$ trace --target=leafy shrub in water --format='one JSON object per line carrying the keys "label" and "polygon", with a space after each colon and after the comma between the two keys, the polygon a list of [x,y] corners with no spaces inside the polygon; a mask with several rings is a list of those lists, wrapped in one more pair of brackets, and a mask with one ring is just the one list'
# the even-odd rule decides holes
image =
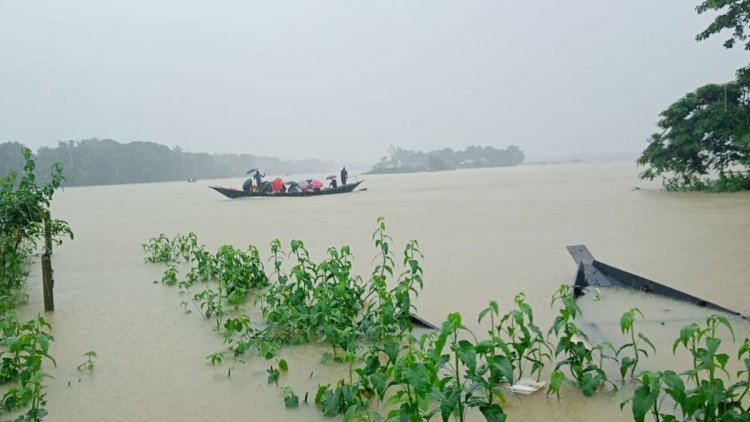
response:
{"label": "leafy shrub in water", "polygon": [[35,173],[36,164],[30,150],[24,148],[22,152],[25,162],[22,175],[12,172],[0,178],[0,383],[13,383],[2,397],[2,410],[15,411],[28,407],[27,411],[18,417],[16,421],[38,421],[47,415],[46,404],[45,381],[50,376],[41,370],[44,359],[56,364],[49,352],[49,345],[53,338],[49,333],[51,326],[41,317],[22,323],[16,318],[13,308],[23,295],[19,291],[23,286],[28,275],[28,261],[38,241],[48,235],[52,243],[60,244],[63,237],[74,238],[67,221],[49,218],[49,210],[53,195],[63,181],[62,164],[56,163],[52,166],[50,181],[43,185],[38,184]]}
{"label": "leafy shrub in water", "polygon": [[[221,364],[229,352],[236,360],[252,349],[267,360],[277,356],[283,344],[325,342],[333,349],[323,357],[348,365],[348,375],[334,383],[319,386],[314,401],[326,417],[342,415],[347,419],[422,421],[438,416],[443,420],[463,420],[473,411],[490,421],[505,421],[506,415],[502,405],[509,386],[528,374],[539,380],[546,363],[556,357],[548,392],[558,394],[566,381],[581,389],[584,395],[591,396],[609,382],[604,366],[606,357],[619,362],[621,376],[639,377],[641,383],[631,399],[634,419],[643,421],[650,412],[656,420],[696,420],[747,421],[748,410],[742,404],[747,401],[750,378],[750,340],[745,340],[737,356],[746,368],[736,373],[741,380],[726,386],[719,374],[727,375],[728,354],[718,352],[721,342],[715,334],[722,325],[732,330],[725,317],[711,316],[704,328],[695,324],[683,328],[674,348],[684,347],[692,354],[695,368],[682,374],[670,371],[636,373],[641,357],[649,356],[643,345],[655,349],[647,337],[635,331],[635,320],[643,314],[635,307],[624,313],[619,324],[628,341],[616,351],[608,342],[591,346],[587,336],[575,322],[581,313],[569,286],[563,286],[553,295],[552,304],[560,304],[559,313],[547,334],[557,339],[554,351],[534,321],[533,311],[521,292],[515,297],[513,309],[502,315],[495,300],[477,316],[480,324],[489,320],[486,339],[480,340],[463,324],[461,314],[451,313],[438,330],[415,336],[409,314],[415,310],[413,302],[423,285],[418,242],[407,242],[401,263],[404,269],[397,277],[391,245],[394,241],[386,234],[384,221],[380,218],[373,236],[378,255],[368,283],[351,273],[353,260],[349,247],[329,248],[323,262],[313,262],[303,242],[294,239],[287,254],[277,239],[271,243],[273,272],[267,277],[257,249],[251,246],[245,252],[225,245],[214,255],[197,246],[196,238],[185,237],[191,255],[185,258],[193,266],[181,282],[170,266],[165,277],[185,291],[197,281],[217,283],[193,296],[204,318],[216,320],[216,330],[222,334],[227,350],[211,354],[206,359],[213,364]],[[265,322],[258,324],[237,310],[252,292],[256,292]],[[279,386],[286,408],[298,407],[301,401],[290,386]],[[286,361],[267,370],[269,383],[279,385]],[[665,397],[674,402],[674,413],[662,410]],[[375,401],[386,407],[385,416],[372,408]],[[293,264],[287,272],[283,267],[287,259]]]}
{"label": "leafy shrub in water", "polygon": [[545,339],[540,328],[534,322],[533,309],[525,300],[525,293],[519,293],[514,300],[516,308],[501,317],[498,325],[495,324],[495,320],[499,315],[499,309],[496,301],[491,301],[489,307],[481,312],[479,316],[479,323],[489,312],[493,329],[489,333],[491,339],[497,336],[496,342],[501,345],[506,355],[512,359],[515,373],[514,377],[508,379],[509,383],[523,378],[525,367],[529,364],[531,376],[536,375],[538,381],[546,361],[551,359],[552,349]]}
{"label": "leafy shrub in water", "polygon": [[[306,343],[312,341],[327,341],[332,347],[335,356],[337,350],[350,351],[356,349],[356,343],[359,338],[358,319],[363,309],[362,300],[364,289],[360,278],[351,275],[351,253],[348,247],[328,248],[328,258],[319,264],[314,264],[310,259],[302,241],[291,241],[291,255],[296,258],[296,264],[287,276],[277,269],[277,283],[273,284],[262,297],[263,307],[263,314],[269,325],[269,335],[276,341],[284,343]],[[278,243],[273,243],[272,248],[278,247]],[[275,254],[280,252],[277,248]]]}
{"label": "leafy shrub in water", "polygon": [[176,261],[175,260],[171,241],[163,232],[156,237],[149,240],[147,244],[142,244],[142,247],[147,255],[145,258],[145,262],[156,263],[168,263]]}
{"label": "leafy shrub in water", "polygon": [[[559,314],[554,320],[553,325],[549,330],[549,334],[554,333],[558,341],[555,351],[555,358],[561,355],[565,358],[557,362],[551,377],[550,387],[547,393],[554,393],[559,397],[559,390],[568,377],[561,369],[567,368],[573,383],[579,387],[585,396],[590,397],[604,384],[610,382],[603,368],[603,359],[609,357],[604,354],[604,347],[609,345],[605,343],[593,346],[589,342],[588,337],[574,322],[581,312],[570,287],[563,284],[553,296],[552,304],[561,303]],[[599,360],[595,359],[598,354]]]}
{"label": "leafy shrub in water", "polygon": [[46,218],[54,193],[63,181],[62,164],[56,163],[51,167],[51,180],[44,185],[38,185],[35,173],[36,164],[30,149],[23,148],[22,152],[25,162],[22,176],[12,171],[4,177],[0,176],[0,293],[7,298],[8,290],[21,288],[28,274],[26,264],[36,242],[44,237],[46,227],[54,242],[61,243],[61,237],[74,238],[67,221]]}
{"label": "leafy shrub in water", "polygon": [[53,338],[48,332],[51,328],[44,318],[40,317],[22,324],[11,314],[5,314],[0,321],[0,328],[2,332],[0,343],[4,349],[0,353],[0,383],[15,383],[2,397],[2,410],[11,411],[29,407],[28,411],[15,420],[22,421],[38,421],[48,414],[44,407],[46,403],[45,379],[51,377],[42,371],[43,360],[47,360],[55,364],[55,360],[49,355],[49,346]]}
{"label": "leafy shrub in water", "polygon": [[[746,338],[739,348],[737,356],[741,368],[736,374],[737,381],[731,382],[731,377],[726,368],[731,358],[729,354],[719,351],[722,341],[717,335],[719,329],[723,327],[734,337],[732,326],[724,316],[712,315],[706,321],[704,326],[693,323],[682,328],[678,338],[674,341],[673,354],[679,348],[685,348],[693,358],[693,367],[679,374],[671,370],[645,372],[640,377],[642,385],[635,390],[633,396],[621,404],[621,408],[630,401],[634,420],[641,422],[650,414],[656,421],[694,420],[699,421],[750,421],[750,408],[746,399],[750,385],[750,340]],[[670,399],[673,404],[671,411],[662,409],[666,398]]]}
{"label": "leafy shrub in water", "polygon": [[215,260],[216,276],[219,281],[219,285],[223,288],[228,304],[237,306],[245,302],[246,297],[252,290],[264,287],[268,284],[268,279],[264,271],[263,265],[256,247],[250,245],[246,252],[227,245],[219,248],[215,256]]}
{"label": "leafy shrub in water", "polygon": [[192,232],[185,235],[177,234],[171,241],[164,233],[160,233],[157,237],[152,238],[146,243],[141,245],[146,254],[145,261],[151,263],[178,263],[181,256],[187,263],[194,259],[194,253],[203,247],[198,245],[197,240],[197,235]]}

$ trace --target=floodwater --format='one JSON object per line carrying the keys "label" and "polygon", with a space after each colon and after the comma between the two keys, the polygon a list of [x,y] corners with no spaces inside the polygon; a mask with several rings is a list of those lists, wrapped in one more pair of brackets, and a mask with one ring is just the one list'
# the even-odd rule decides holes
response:
{"label": "floodwater", "polygon": [[[81,421],[324,420],[313,405],[286,412],[279,389],[265,384],[267,363],[258,357],[214,367],[207,364],[206,356],[222,349],[222,340],[196,312],[187,315],[179,305],[191,296],[152,282],[161,278],[162,266],[143,263],[142,243],[161,232],[171,235],[193,231],[212,250],[222,244],[257,245],[267,258],[271,239],[302,239],[315,257],[321,257],[328,246],[351,245],[356,259],[355,269],[366,278],[375,263],[371,236],[377,216],[385,216],[389,231],[400,248],[409,239],[418,239],[424,256],[425,288],[417,302],[420,315],[438,325],[449,312],[460,311],[470,328],[483,332],[475,322],[477,314],[492,298],[507,310],[517,292],[524,291],[535,310],[540,324],[546,326],[555,315],[549,306],[550,296],[560,283],[572,283],[577,269],[564,246],[585,243],[597,259],[749,315],[750,305],[750,194],[682,194],[659,191],[657,183],[639,182],[634,164],[531,166],[422,174],[366,176],[365,192],[322,197],[229,200],[206,188],[205,181],[73,188],[55,194],[53,216],[69,221],[77,237],[54,249],[56,311],[45,316],[52,322],[55,341],[51,352],[57,361],[47,395],[50,421]],[[589,400],[569,389],[561,401],[539,394],[521,397],[509,396],[506,408],[512,420],[630,420],[628,409],[618,410],[623,393],[606,393]],[[319,363],[321,348],[300,347],[283,349],[291,370],[280,382],[292,386],[301,398],[319,383],[335,383],[342,369]],[[587,315],[616,338],[619,315],[632,306],[642,306],[650,319],[659,320],[664,309],[677,306],[645,303],[640,296],[611,293],[594,302],[589,296],[581,302]],[[40,275],[34,270],[29,281],[30,303],[18,310],[24,318],[43,312]],[[75,370],[90,349],[98,353],[93,374]],[[672,366],[670,341],[663,341],[657,358]],[[679,324],[669,334],[654,330],[654,336],[675,338]],[[241,178],[212,183],[240,187]]]}

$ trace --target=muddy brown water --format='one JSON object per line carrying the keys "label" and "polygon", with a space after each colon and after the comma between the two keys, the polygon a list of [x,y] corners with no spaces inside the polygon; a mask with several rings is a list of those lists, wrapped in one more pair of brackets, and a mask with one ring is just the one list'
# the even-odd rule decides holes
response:
{"label": "muddy brown water", "polygon": [[[322,256],[328,246],[351,245],[356,259],[355,269],[364,276],[370,273],[375,253],[371,238],[377,216],[384,216],[399,249],[409,239],[418,239],[424,255],[425,288],[417,302],[420,315],[438,324],[449,312],[460,311],[469,326],[482,333],[475,316],[493,298],[507,310],[517,292],[524,291],[541,324],[546,326],[555,316],[548,303],[557,285],[574,280],[576,268],[564,246],[585,243],[597,259],[750,315],[750,194],[680,194],[658,191],[658,185],[637,180],[638,169],[629,163],[598,165],[530,166],[423,174],[366,176],[366,191],[328,197],[229,200],[206,188],[206,181],[71,188],[55,194],[53,216],[68,220],[77,237],[54,250],[56,312],[45,315],[54,326],[52,354],[58,361],[48,388],[49,421],[325,420],[313,405],[286,412],[278,389],[266,384],[267,361],[251,357],[244,363],[209,366],[204,357],[223,348],[221,340],[195,312],[186,315],[178,304],[191,296],[152,282],[160,278],[164,267],[143,263],[142,242],[161,232],[171,235],[192,231],[212,250],[222,244],[257,245],[267,258],[271,239],[303,239],[315,258]],[[669,349],[682,321],[705,318],[704,314],[664,302],[651,303],[637,295],[610,292],[595,302],[589,297],[582,302],[587,318],[609,333],[615,334],[620,314],[632,306],[642,306],[655,327],[647,332],[658,338],[661,352],[648,365],[673,364]],[[510,420],[630,420],[628,410],[620,412],[618,405],[623,393],[606,393],[589,400],[568,389],[559,402],[542,394],[506,398]],[[335,382],[342,369],[319,363],[322,348],[296,347],[283,350],[291,371],[281,379],[301,396],[319,383]],[[43,311],[40,276],[35,266],[29,281],[30,303],[18,310],[24,318]],[[99,354],[93,375],[75,370],[89,349]],[[242,178],[211,182],[240,187]]]}

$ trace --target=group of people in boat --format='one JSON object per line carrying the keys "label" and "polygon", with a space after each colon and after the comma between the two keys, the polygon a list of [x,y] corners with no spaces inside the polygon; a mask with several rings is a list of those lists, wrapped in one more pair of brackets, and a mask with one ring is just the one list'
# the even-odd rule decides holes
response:
{"label": "group of people in boat", "polygon": [[[256,168],[254,175],[243,183],[242,187],[243,191],[250,192],[273,193],[284,193],[288,192],[293,193],[313,191],[319,191],[324,189],[324,184],[321,180],[315,179],[307,179],[299,181],[293,181],[285,182],[280,178],[276,178],[272,181],[264,181],[265,174],[261,174]],[[344,166],[340,172],[341,183],[343,187],[347,184],[348,176],[348,172]],[[337,178],[334,176],[329,176],[329,188],[338,188]]]}

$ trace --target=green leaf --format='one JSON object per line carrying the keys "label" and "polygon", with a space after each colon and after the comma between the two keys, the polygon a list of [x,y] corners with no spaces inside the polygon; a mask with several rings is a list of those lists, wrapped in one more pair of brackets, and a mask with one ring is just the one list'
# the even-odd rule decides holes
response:
{"label": "green leaf", "polygon": [[321,400],[323,407],[324,415],[330,417],[336,416],[341,410],[342,392],[341,387],[337,387],[335,391],[329,389],[323,393]]}
{"label": "green leaf", "polygon": [[486,421],[491,422],[504,422],[507,416],[502,408],[497,404],[492,404],[490,405],[484,405],[480,407],[480,411],[485,418]]}
{"label": "green leaf", "polygon": [[285,406],[287,409],[296,408],[299,406],[299,399],[297,395],[293,394],[290,395],[285,397],[284,398],[284,402]]}
{"label": "green leaf", "polygon": [[386,354],[388,356],[389,362],[394,363],[397,361],[399,352],[401,347],[399,343],[395,342],[390,342],[383,345],[383,350]]}
{"label": "green leaf", "polygon": [[652,407],[654,403],[650,388],[644,385],[637,388],[634,393],[632,401],[632,411],[633,417],[636,422],[644,422],[646,415]]}
{"label": "green leaf", "polygon": [[329,389],[330,385],[319,385],[314,400],[316,404],[322,404],[322,400],[324,395]]}
{"label": "green leaf", "polygon": [[381,372],[376,372],[369,377],[370,381],[373,385],[378,395],[382,399],[384,395],[387,386],[387,381],[385,375]]}
{"label": "green leaf", "polygon": [[698,325],[694,323],[689,324],[691,325],[684,326],[681,328],[679,336],[675,341],[673,345],[673,352],[674,354],[679,344],[681,344],[685,347],[687,347],[688,341],[701,329]]}
{"label": "green leaf", "polygon": [[489,360],[490,365],[503,376],[503,378],[511,384],[515,382],[514,375],[514,368],[512,363],[506,356],[500,355],[496,355]]}
{"label": "green leaf", "polygon": [[481,323],[482,319],[486,316],[486,314],[490,312],[492,310],[489,308],[485,308],[487,309],[482,310],[478,316],[478,323]]}
{"label": "green leaf", "polygon": [[726,368],[726,364],[727,364],[729,359],[729,355],[724,353],[720,353],[722,354],[717,354],[715,357],[718,363],[718,366],[723,369]]}
{"label": "green leaf", "polygon": [[460,391],[450,387],[445,390],[445,400],[440,401],[440,410],[443,421],[448,421],[451,415],[454,411],[457,408],[460,396]]}
{"label": "green leaf", "polygon": [[492,350],[494,343],[488,340],[478,342],[475,346],[475,349],[476,353],[481,355],[485,354]]}
{"label": "green leaf", "polygon": [[555,393],[559,400],[559,391],[563,384],[567,380],[565,375],[562,371],[556,370],[551,374],[550,383],[550,387],[547,394]]}
{"label": "green leaf", "polygon": [[682,380],[674,371],[669,370],[662,372],[664,382],[667,387],[665,390],[668,395],[678,404],[683,406],[685,405],[686,395],[684,382]]}
{"label": "green leaf", "polygon": [[620,325],[621,331],[623,334],[629,331],[632,327],[634,320],[634,316],[632,311],[629,311],[624,313],[621,317],[620,321]]}
{"label": "green leaf", "polygon": [[356,417],[358,409],[358,405],[353,405],[349,406],[345,414],[344,415],[343,420],[346,422],[352,421]]}
{"label": "green leaf", "polygon": [[725,316],[716,314],[714,316],[718,322],[726,327],[730,332],[732,336],[732,339],[735,340],[735,336],[734,331],[731,324],[727,318]]}
{"label": "green leaf", "polygon": [[476,351],[473,344],[466,340],[461,340],[458,344],[459,348],[456,352],[459,358],[464,364],[469,372],[474,372],[476,368]]}
{"label": "green leaf", "polygon": [[283,372],[288,372],[288,364],[286,360],[285,359],[281,359],[278,361],[279,369]]}
{"label": "green leaf", "polygon": [[634,365],[635,365],[635,360],[629,357],[623,357],[620,361],[620,373],[622,378],[624,379],[625,375],[630,368]]}
{"label": "green leaf", "polygon": [[581,386],[583,394],[587,397],[591,397],[596,391],[603,381],[601,375],[591,375],[591,373],[585,373],[582,378]]}
{"label": "green leaf", "polygon": [[638,337],[641,339],[650,346],[653,351],[656,352],[656,349],[654,345],[644,334],[640,333],[638,333]]}
{"label": "green leaf", "polygon": [[268,376],[267,380],[268,384],[278,384],[278,382],[280,374],[279,370],[272,367],[271,369],[267,370]]}

